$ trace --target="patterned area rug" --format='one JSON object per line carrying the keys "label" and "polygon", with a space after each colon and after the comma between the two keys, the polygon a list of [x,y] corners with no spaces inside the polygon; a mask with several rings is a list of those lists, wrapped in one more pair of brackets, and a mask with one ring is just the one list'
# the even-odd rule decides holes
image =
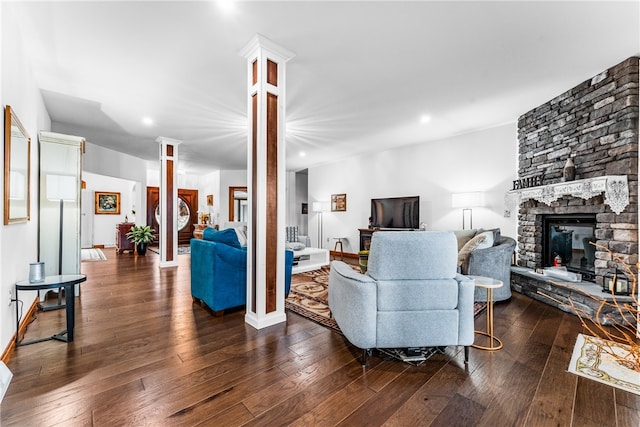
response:
{"label": "patterned area rug", "polygon": [[[328,283],[330,266],[324,266],[321,269],[293,275],[290,293],[285,302],[286,309],[299,314],[316,322],[340,332],[340,330],[334,319],[330,317],[330,311],[328,305]],[[474,303],[474,316],[478,316],[486,307],[486,303]],[[360,271],[358,266],[352,266],[355,270]]]}
{"label": "patterned area rug", "polygon": [[101,249],[81,249],[81,261],[102,261],[107,259],[107,258]]}
{"label": "patterned area rug", "polygon": [[629,346],[583,334],[578,334],[568,371],[574,374],[640,395],[640,373],[627,367],[625,359],[629,357]]}

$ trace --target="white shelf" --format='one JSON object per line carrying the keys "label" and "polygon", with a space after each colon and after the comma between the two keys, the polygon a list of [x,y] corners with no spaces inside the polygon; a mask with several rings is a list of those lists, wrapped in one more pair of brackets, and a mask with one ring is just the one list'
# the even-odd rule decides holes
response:
{"label": "white shelf", "polygon": [[[329,250],[317,248],[307,248],[298,251],[294,251],[294,265],[292,269],[292,274],[300,273],[320,269],[322,266],[329,265],[330,261]],[[301,260],[297,261],[297,266],[295,260],[299,257],[307,257],[308,255],[309,259]]]}

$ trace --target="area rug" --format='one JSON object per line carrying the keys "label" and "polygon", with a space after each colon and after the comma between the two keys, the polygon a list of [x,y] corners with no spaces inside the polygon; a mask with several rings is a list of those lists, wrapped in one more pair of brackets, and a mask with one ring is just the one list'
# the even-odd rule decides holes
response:
{"label": "area rug", "polygon": [[101,249],[81,249],[81,261],[89,261],[87,262],[96,261],[102,261],[107,259],[107,258]]}
{"label": "area rug", "polygon": [[[334,319],[330,315],[330,311],[328,305],[328,283],[330,266],[325,266],[318,270],[295,274],[292,277],[291,289],[288,297],[285,301],[285,308],[311,320],[340,332],[340,330]],[[474,316],[478,316],[486,307],[486,303],[480,302],[474,304]],[[360,271],[358,266],[352,266],[355,270]]]}
{"label": "area rug", "polygon": [[[640,373],[626,367],[623,359],[629,355],[629,346],[587,335],[578,334],[569,366],[569,372],[614,387],[636,394],[640,395]],[[613,354],[608,353],[605,348],[610,350]]]}

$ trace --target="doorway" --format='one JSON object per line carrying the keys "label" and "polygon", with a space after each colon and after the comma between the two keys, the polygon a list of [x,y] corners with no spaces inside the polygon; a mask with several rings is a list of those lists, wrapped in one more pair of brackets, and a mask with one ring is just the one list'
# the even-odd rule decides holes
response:
{"label": "doorway", "polygon": [[[190,189],[178,189],[178,215],[177,219],[178,225],[178,245],[188,245],[195,229],[197,222],[198,190]],[[147,208],[146,210],[147,224],[151,226],[158,237],[159,235],[159,187],[147,187]],[[157,241],[158,245],[161,242]]]}

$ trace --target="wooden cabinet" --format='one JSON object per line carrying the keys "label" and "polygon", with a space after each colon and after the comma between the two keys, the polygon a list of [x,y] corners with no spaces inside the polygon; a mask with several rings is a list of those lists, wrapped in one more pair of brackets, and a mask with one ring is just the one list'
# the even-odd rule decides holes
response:
{"label": "wooden cabinet", "polygon": [[127,239],[126,233],[136,224],[128,222],[126,223],[120,223],[116,225],[116,253],[120,254],[127,250],[133,253],[135,249],[135,244]]}
{"label": "wooden cabinet", "polygon": [[360,251],[367,250],[369,250],[371,241],[372,235],[374,231],[376,230],[367,228],[365,229],[359,229],[360,235]]}

